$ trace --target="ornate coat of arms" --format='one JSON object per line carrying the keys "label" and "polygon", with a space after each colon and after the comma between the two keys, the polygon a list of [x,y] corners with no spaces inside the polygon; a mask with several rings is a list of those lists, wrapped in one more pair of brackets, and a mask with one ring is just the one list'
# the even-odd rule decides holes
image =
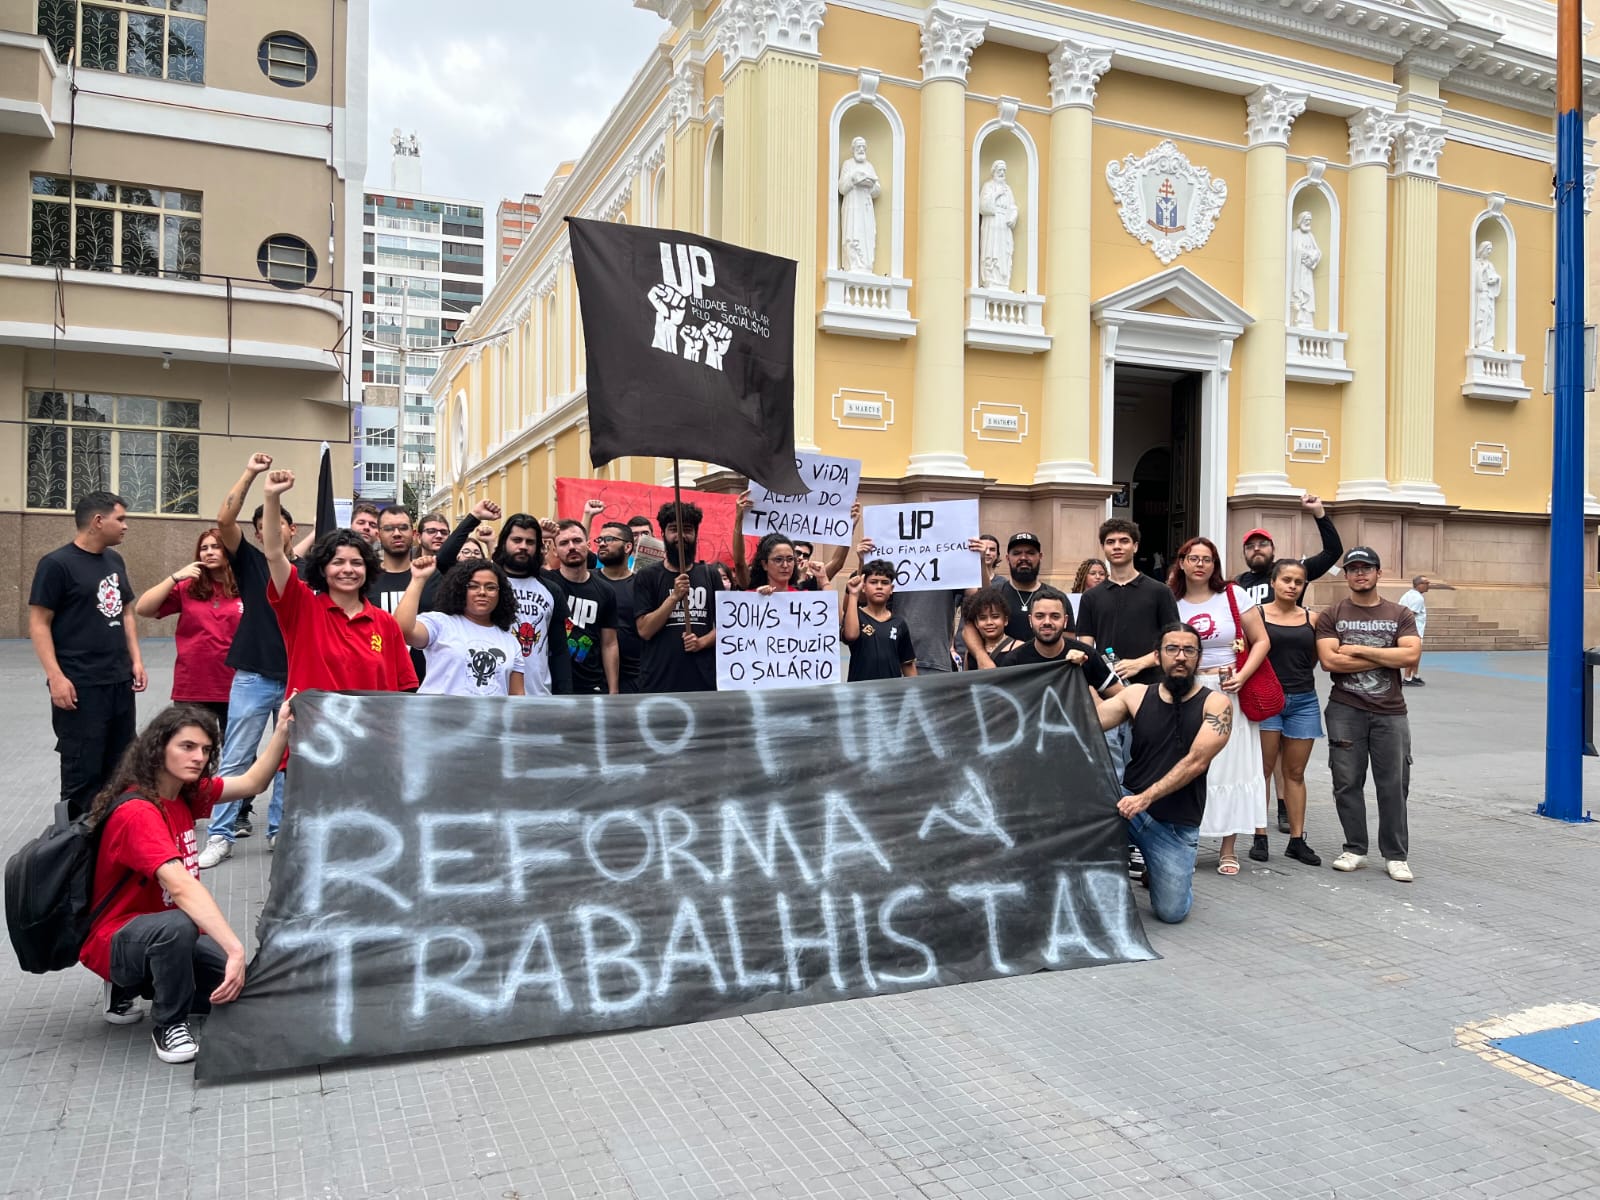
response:
{"label": "ornate coat of arms", "polygon": [[1208,240],[1228,192],[1224,180],[1213,180],[1208,169],[1193,165],[1171,140],[1166,140],[1142,156],[1128,155],[1107,165],[1106,177],[1117,204],[1124,227],[1136,240],[1149,245],[1162,264],[1170,264],[1180,253],[1199,248]]}

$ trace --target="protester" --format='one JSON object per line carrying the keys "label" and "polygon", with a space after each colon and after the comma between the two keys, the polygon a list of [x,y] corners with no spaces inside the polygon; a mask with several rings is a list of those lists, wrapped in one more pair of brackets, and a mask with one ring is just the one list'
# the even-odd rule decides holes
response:
{"label": "protester", "polygon": [[[917,650],[918,674],[941,673],[963,670],[963,661],[953,648],[962,599],[991,584],[987,566],[981,569],[981,588],[916,590],[902,592],[896,599],[896,611],[907,623]],[[858,559],[867,562],[876,549],[872,538],[861,538],[857,546]],[[968,540],[967,550],[981,555],[984,547],[979,538]]]}
{"label": "protester", "polygon": [[1280,770],[1283,780],[1279,798],[1285,803],[1290,836],[1284,854],[1308,866],[1321,866],[1321,860],[1304,839],[1306,800],[1305,770],[1315,741],[1323,736],[1314,672],[1319,662],[1313,620],[1301,602],[1306,586],[1306,567],[1296,560],[1282,559],[1274,563],[1272,575],[1274,594],[1272,602],[1259,608],[1270,644],[1267,658],[1286,696],[1283,711],[1259,723],[1264,773],[1269,782]]}
{"label": "protester", "polygon": [[469,538],[460,548],[457,555],[458,560],[467,560],[486,561],[487,557],[481,543],[475,538]]}
{"label": "protester", "polygon": [[[795,590],[797,557],[793,544],[786,535],[771,532],[759,540],[752,560],[747,565],[743,537],[735,534],[732,546],[732,572],[735,585],[739,590],[757,590],[766,593]],[[749,501],[742,496],[736,507],[736,528]]]}
{"label": "protester", "polygon": [[590,549],[586,525],[576,520],[559,521],[555,547],[560,570],[543,575],[545,585],[564,594],[567,615],[564,631],[568,646],[573,689],[575,694],[617,694],[619,687],[619,658],[615,593],[589,566]]}
{"label": "protester", "polygon": [[696,504],[663,503],[657,516],[667,553],[665,562],[648,564],[634,578],[634,607],[638,632],[643,644],[639,690],[646,693],[716,691],[715,642],[715,597],[721,586],[717,574],[710,566],[696,561],[696,551],[703,514]]}
{"label": "protester", "polygon": [[424,516],[418,524],[417,537],[417,548],[419,553],[433,556],[437,555],[451,531],[448,519],[442,512],[434,511]]}
{"label": "protester", "polygon": [[110,1024],[133,1024],[144,1018],[136,999],[150,997],[154,1051],[161,1062],[190,1062],[198,1051],[189,1019],[237,998],[245,981],[245,950],[208,890],[200,883],[194,831],[196,822],[210,817],[216,805],[259,794],[270,783],[284,753],[291,717],[284,703],[273,738],[243,775],[231,777],[218,774],[219,732],[209,711],[178,704],[162,710],[133,742],[114,776],[96,797],[90,817],[100,832],[92,888],[95,912],[79,961],[104,980],[102,1015]]}
{"label": "protester", "polygon": [[[1203,654],[1196,674],[1200,684],[1233,697],[1265,661],[1270,647],[1260,611],[1241,588],[1224,580],[1219,552],[1209,538],[1191,538],[1180,547],[1169,575],[1169,586],[1176,600],[1181,621],[1200,632]],[[1201,835],[1222,837],[1218,873],[1231,877],[1239,873],[1235,839],[1240,832],[1254,835],[1249,857],[1264,862],[1269,856],[1265,825],[1266,801],[1258,726],[1236,711],[1232,737],[1209,769],[1206,812]],[[1242,644],[1250,651],[1247,661],[1236,669],[1237,649]]]}
{"label": "protester", "polygon": [[[1132,521],[1113,517],[1100,525],[1097,536],[1107,563],[1108,578],[1084,594],[1079,601],[1075,636],[1097,647],[1102,655],[1112,660],[1113,671],[1126,683],[1160,683],[1161,673],[1156,652],[1143,653],[1142,647],[1156,647],[1162,629],[1179,622],[1176,600],[1168,587],[1138,571],[1134,564],[1140,540],[1140,528]],[[1107,737],[1118,779],[1123,779],[1132,728],[1121,723],[1110,728]]]}
{"label": "protester", "polygon": [[60,797],[72,819],[84,816],[135,736],[135,695],[147,686],[134,615],[127,607],[135,596],[124,561],[113,548],[121,544],[127,533],[126,506],[120,497],[108,492],[89,492],[74,507],[76,535],[70,543],[42,557],[36,567],[29,598],[29,637],[45,674],[60,765]]}
{"label": "protester", "polygon": [[1398,604],[1382,599],[1376,588],[1382,576],[1379,556],[1369,547],[1357,546],[1344,555],[1343,570],[1350,594],[1319,615],[1315,631],[1321,664],[1333,677],[1326,713],[1330,768],[1337,809],[1344,835],[1343,851],[1333,863],[1334,870],[1353,871],[1365,865],[1369,843],[1364,788],[1370,764],[1379,813],[1379,848],[1392,880],[1409,883],[1415,878],[1408,862],[1408,797],[1411,760],[1410,734],[1400,672],[1417,663],[1422,647],[1412,612]]}
{"label": "protester", "polygon": [[[277,616],[287,656],[287,687],[290,697],[301,691],[415,691],[419,682],[395,618],[372,604],[368,596],[379,566],[376,551],[354,529],[336,530],[318,539],[304,560],[304,578],[286,556],[280,517],[281,496],[295,484],[293,471],[273,470],[266,481],[262,521],[263,547],[271,575],[267,598]],[[269,815],[269,844],[277,833]]]}
{"label": "protester", "polygon": [[1069,596],[1075,621],[1076,620],[1082,595],[1105,580],[1108,576],[1105,564],[1100,558],[1086,558],[1079,563]]}
{"label": "protester", "polygon": [[[380,512],[377,506],[371,502],[361,501],[353,504],[350,528],[376,549],[379,541],[380,523]],[[318,529],[316,533],[319,538],[332,531]]]}
{"label": "protester", "polygon": [[983,561],[993,578],[1000,559],[1001,553],[1000,540],[993,534],[981,534],[979,540],[984,544],[983,555]]}
{"label": "protester", "polygon": [[[1398,603],[1412,612],[1416,626],[1419,643],[1424,640],[1427,620],[1426,595],[1431,587],[1431,581],[1425,576],[1418,575],[1412,579],[1412,588],[1401,596]],[[1404,686],[1425,686],[1425,681],[1419,675],[1421,652],[1419,648],[1416,664],[1406,670],[1403,677]]]}
{"label": "protester", "polygon": [[1094,647],[1066,636],[1068,605],[1067,597],[1057,589],[1046,585],[1033,594],[1029,615],[1034,637],[999,657],[996,664],[1002,668],[1031,665],[1047,662],[1059,662],[1066,666],[1082,669],[1090,686],[1103,696],[1111,696],[1124,687]]}
{"label": "protester", "polygon": [[388,505],[380,511],[376,547],[380,556],[380,568],[373,581],[370,593],[372,602],[384,611],[393,614],[412,579],[411,568],[412,552],[416,544],[410,511],[400,505]]}
{"label": "protester", "polygon": [[1152,685],[1137,683],[1097,703],[1101,726],[1106,732],[1123,724],[1131,727],[1130,750],[1118,811],[1129,821],[1128,836],[1143,855],[1141,873],[1150,890],[1152,914],[1165,923],[1181,923],[1191,911],[1197,844],[1208,803],[1208,769],[1228,744],[1236,719],[1230,697],[1199,685],[1195,674],[1201,652],[1201,636],[1195,628],[1176,622],[1159,631],[1155,657],[1160,683]]}
{"label": "protester", "polygon": [[[1006,599],[997,587],[991,585],[967,595],[962,601],[961,616],[964,630],[974,630],[979,638],[982,655],[970,649],[965,650],[963,657],[963,670],[992,669],[1000,656],[1022,644],[1005,630],[1010,614]],[[989,667],[985,668],[982,661],[983,656],[989,660]]]}
{"label": "protester", "polygon": [[[1235,581],[1248,592],[1255,603],[1262,606],[1272,599],[1271,570],[1276,559],[1274,543],[1269,532],[1261,527],[1250,531],[1244,536],[1243,549],[1247,569]],[[1342,550],[1342,540],[1318,495],[1306,494],[1301,501],[1302,508],[1313,515],[1322,543],[1321,552],[1303,560],[1308,584],[1322,578],[1337,563]]]}
{"label": "protester", "polygon": [[504,571],[492,562],[457,562],[436,591],[434,611],[419,612],[425,584],[435,574],[436,564],[431,556],[421,556],[412,563],[412,582],[395,613],[395,620],[408,646],[426,655],[427,673],[417,694],[465,696],[520,696],[525,694],[524,674],[527,658],[512,629],[517,617],[517,601]]}
{"label": "protester", "polygon": [[134,606],[137,616],[157,619],[179,614],[174,634],[176,648],[171,699],[176,703],[187,703],[209,710],[218,720],[221,737],[226,738],[229,699],[234,673],[226,661],[242,617],[244,606],[217,527],[202,533],[196,542],[195,560],[146,591]]}
{"label": "protester", "polygon": [[596,554],[601,564],[600,577],[612,590],[616,611],[616,636],[618,651],[618,691],[622,694],[636,694],[639,690],[638,682],[642,647],[635,621],[633,586],[634,573],[629,565],[634,553],[634,536],[631,527],[623,522],[607,521],[595,539]]}
{"label": "protester", "polygon": [[[252,453],[242,474],[219,508],[216,528],[238,588],[243,611],[225,662],[234,671],[229,693],[229,720],[222,747],[219,773],[230,778],[243,776],[254,759],[264,732],[286,698],[287,659],[281,631],[266,596],[271,571],[262,550],[264,505],[256,507],[252,519],[254,546],[245,540],[237,520],[256,477],[272,467],[271,455]],[[251,835],[250,807],[253,796],[219,803],[211,814],[206,843],[199,856],[200,869],[211,869],[231,856],[236,839]],[[275,845],[275,834],[281,822],[284,777],[281,771],[273,778],[267,816],[269,849]],[[294,545],[296,528],[289,511],[279,504],[279,526],[282,545]]]}
{"label": "protester", "polygon": [[904,619],[895,615],[889,606],[894,589],[895,569],[893,563],[880,559],[868,562],[847,581],[841,623],[841,638],[850,649],[847,682],[914,677],[917,673],[912,635]]}
{"label": "protester", "polygon": [[1039,580],[1042,551],[1042,544],[1035,534],[1019,532],[1012,535],[1007,546],[1007,561],[1009,576],[993,584],[1006,599],[1009,615],[1006,632],[1020,641],[1027,641],[1032,635],[1028,606],[1043,585]]}

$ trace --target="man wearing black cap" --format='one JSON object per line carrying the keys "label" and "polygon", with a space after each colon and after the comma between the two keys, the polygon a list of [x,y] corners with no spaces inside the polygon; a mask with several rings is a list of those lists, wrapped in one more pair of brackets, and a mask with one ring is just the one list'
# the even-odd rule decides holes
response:
{"label": "man wearing black cap", "polygon": [[[1243,547],[1246,570],[1238,576],[1236,581],[1259,606],[1271,603],[1272,594],[1270,578],[1275,560],[1275,548],[1270,532],[1258,527],[1245,534]],[[1302,498],[1302,507],[1313,515],[1322,541],[1322,551],[1303,560],[1308,584],[1324,576],[1338,561],[1343,548],[1340,536],[1331,518],[1327,517],[1324,506],[1318,495],[1308,494]]]}
{"label": "man wearing black cap", "polygon": [[1378,554],[1369,547],[1357,546],[1344,555],[1343,567],[1350,594],[1317,617],[1316,634],[1319,658],[1333,683],[1325,714],[1329,747],[1329,761],[1337,810],[1344,833],[1344,850],[1332,865],[1334,870],[1350,872],[1366,865],[1368,830],[1364,789],[1370,765],[1379,813],[1379,848],[1392,880],[1409,883],[1415,878],[1408,864],[1407,801],[1411,755],[1410,735],[1400,673],[1418,662],[1422,645],[1411,611],[1381,597],[1377,590],[1382,568]]}
{"label": "man wearing black cap", "polygon": [[1042,546],[1039,538],[1031,532],[1017,532],[1012,535],[1007,546],[1009,578],[998,581],[994,586],[1005,596],[1010,613],[1006,629],[1008,635],[1025,643],[1034,637],[1029,616],[1029,605],[1041,586],[1038,578],[1041,564]]}

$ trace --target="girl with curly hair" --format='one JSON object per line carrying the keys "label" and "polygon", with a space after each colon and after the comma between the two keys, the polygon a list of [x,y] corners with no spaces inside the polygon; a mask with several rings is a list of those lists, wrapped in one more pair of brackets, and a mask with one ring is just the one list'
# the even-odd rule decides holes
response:
{"label": "girl with curly hair", "polygon": [[425,555],[412,561],[412,579],[395,612],[395,619],[408,646],[423,651],[427,664],[419,694],[467,696],[524,696],[527,658],[513,629],[518,617],[517,598],[503,569],[495,563],[480,561],[457,562],[444,576],[434,599],[434,611],[419,613],[423,592],[436,570],[436,559]]}
{"label": "girl with curly hair", "polygon": [[286,701],[271,739],[244,776],[222,777],[217,774],[220,736],[212,713],[191,705],[172,705],[158,714],[127,749],[114,776],[95,799],[89,818],[99,831],[93,883],[94,917],[79,960],[105,981],[102,1014],[111,1024],[131,1024],[143,1019],[137,998],[150,997],[155,1053],[164,1063],[190,1062],[198,1052],[189,1024],[190,1017],[237,998],[244,983],[245,951],[208,890],[200,882],[195,827],[216,805],[261,793],[270,783],[286,747],[291,717]]}
{"label": "girl with curly hair", "polygon": [[178,614],[175,632],[176,654],[171,698],[174,702],[195,704],[213,713],[224,736],[227,728],[228,706],[234,671],[225,663],[245,609],[218,529],[208,529],[197,538],[194,560],[141,594],[134,608],[139,617],[157,619]]}

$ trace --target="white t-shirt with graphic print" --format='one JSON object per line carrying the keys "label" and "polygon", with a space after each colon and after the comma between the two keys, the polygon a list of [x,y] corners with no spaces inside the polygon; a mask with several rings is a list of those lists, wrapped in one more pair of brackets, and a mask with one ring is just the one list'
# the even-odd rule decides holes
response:
{"label": "white t-shirt with graphic print", "polygon": [[492,626],[479,625],[464,616],[428,612],[420,614],[418,620],[429,632],[430,642],[423,652],[426,660],[426,676],[417,694],[464,696],[505,696],[509,694],[510,677],[513,672],[524,673],[528,661],[515,634]]}
{"label": "white t-shirt with graphic print", "polygon": [[[1183,599],[1178,600],[1179,619],[1191,625],[1200,633],[1202,641],[1201,670],[1235,665],[1237,658],[1235,641],[1245,635],[1236,627],[1226,592],[1214,593],[1205,603],[1195,604]],[[1241,588],[1231,582],[1228,587],[1232,592],[1241,617],[1257,603]]]}

